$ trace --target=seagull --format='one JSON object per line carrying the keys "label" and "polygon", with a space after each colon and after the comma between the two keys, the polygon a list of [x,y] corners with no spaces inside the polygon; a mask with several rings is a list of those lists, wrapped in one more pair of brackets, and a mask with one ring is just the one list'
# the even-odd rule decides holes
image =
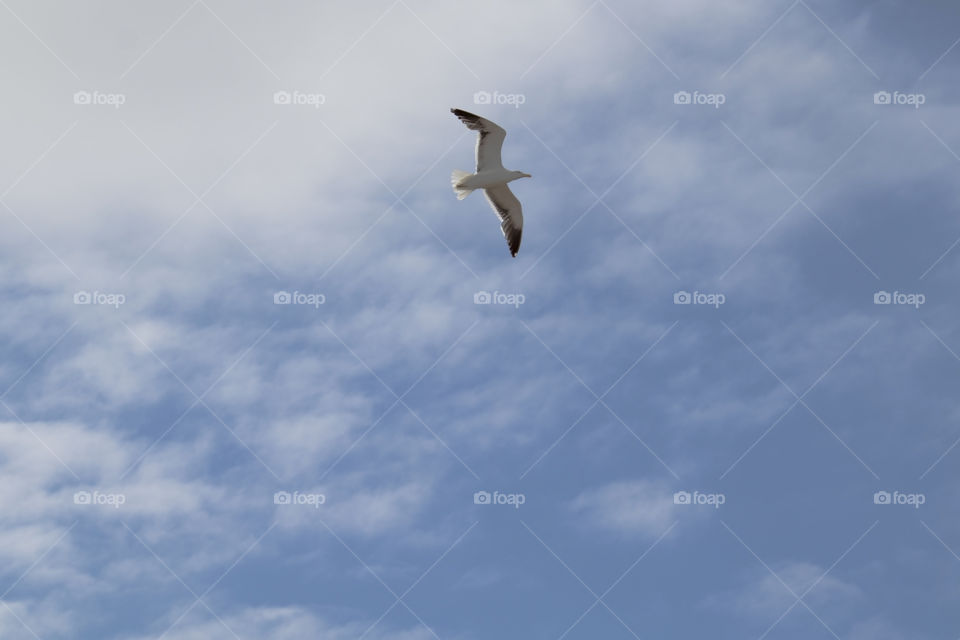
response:
{"label": "seagull", "polygon": [[516,257],[521,241],[523,222],[522,209],[519,201],[506,184],[520,178],[531,178],[530,174],[504,169],[501,159],[501,148],[507,132],[498,125],[487,119],[457,108],[452,108],[451,112],[456,116],[471,130],[479,132],[476,149],[476,172],[472,174],[461,170],[453,170],[451,178],[452,186],[457,198],[461,200],[477,189],[483,189],[488,200],[501,222],[501,228],[512,256]]}

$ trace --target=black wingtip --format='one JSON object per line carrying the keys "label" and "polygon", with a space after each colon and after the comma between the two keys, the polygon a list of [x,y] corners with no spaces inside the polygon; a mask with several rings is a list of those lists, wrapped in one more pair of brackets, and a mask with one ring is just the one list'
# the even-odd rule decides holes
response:
{"label": "black wingtip", "polygon": [[522,230],[515,233],[511,233],[509,237],[506,238],[507,242],[508,249],[510,252],[512,257],[516,257],[520,249],[522,234]]}

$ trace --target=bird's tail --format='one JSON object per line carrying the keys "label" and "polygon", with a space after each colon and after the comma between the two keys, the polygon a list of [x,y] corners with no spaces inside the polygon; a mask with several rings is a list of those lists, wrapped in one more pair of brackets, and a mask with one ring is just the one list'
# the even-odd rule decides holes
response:
{"label": "bird's tail", "polygon": [[467,197],[474,189],[465,187],[461,185],[461,181],[472,174],[468,172],[460,170],[453,170],[451,177],[451,181],[453,189],[458,199],[461,200]]}

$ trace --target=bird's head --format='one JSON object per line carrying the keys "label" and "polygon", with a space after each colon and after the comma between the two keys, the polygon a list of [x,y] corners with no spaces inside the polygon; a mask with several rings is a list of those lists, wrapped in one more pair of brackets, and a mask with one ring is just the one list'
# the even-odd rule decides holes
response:
{"label": "bird's head", "polygon": [[527,178],[533,177],[529,174],[519,171],[515,171],[513,173],[514,175],[514,179]]}

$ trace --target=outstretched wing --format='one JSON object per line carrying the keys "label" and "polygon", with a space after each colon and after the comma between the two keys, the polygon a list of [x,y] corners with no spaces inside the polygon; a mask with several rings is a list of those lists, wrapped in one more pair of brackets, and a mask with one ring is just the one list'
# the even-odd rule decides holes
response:
{"label": "outstretched wing", "polygon": [[501,220],[501,228],[512,256],[516,257],[521,241],[523,223],[522,208],[519,201],[506,184],[497,187],[484,189],[486,196],[492,207]]}
{"label": "outstretched wing", "polygon": [[501,158],[501,149],[506,133],[504,129],[489,120],[457,108],[452,108],[451,112],[459,118],[468,128],[479,132],[476,150],[476,173],[495,169],[503,169]]}

